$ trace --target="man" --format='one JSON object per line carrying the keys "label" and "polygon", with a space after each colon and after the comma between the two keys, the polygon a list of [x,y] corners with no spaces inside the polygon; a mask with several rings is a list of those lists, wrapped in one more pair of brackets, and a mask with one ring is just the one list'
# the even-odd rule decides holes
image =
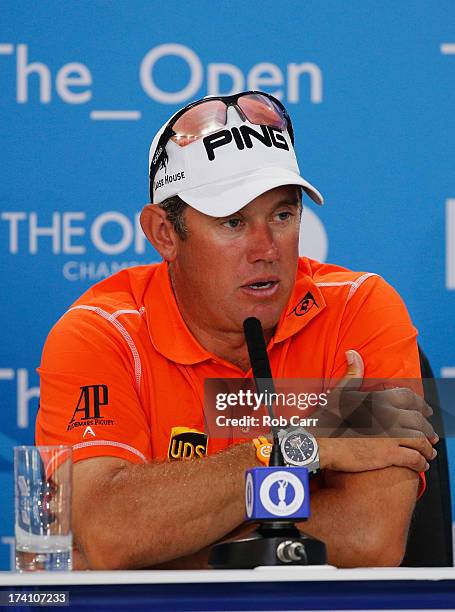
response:
{"label": "man", "polygon": [[[178,112],[157,134],[150,149],[150,203],[140,217],[145,234],[164,260],[160,265],[127,269],[99,283],[83,295],[56,324],[45,343],[41,367],[41,407],[37,419],[36,444],[71,443],[74,454],[74,531],[77,550],[75,568],[207,567],[209,545],[243,528],[244,507],[243,494],[244,470],[259,463],[251,440],[207,438],[204,432],[203,393],[205,378],[241,378],[252,375],[242,325],[245,318],[255,316],[262,322],[273,374],[277,378],[315,378],[337,381],[340,390],[351,378],[418,378],[420,374],[414,329],[398,294],[377,275],[352,272],[297,256],[302,192],[321,205],[321,194],[300,175],[294,152],[292,124],[282,104],[267,94],[247,92],[235,96],[203,99]],[[304,529],[327,543],[330,562],[337,566],[398,565],[403,557],[409,523],[418,491],[418,473],[426,470],[437,438],[424,417],[429,411],[420,398],[407,390],[379,391],[384,412],[393,411],[399,437],[334,439],[319,437],[320,485],[312,496],[312,517]],[[186,447],[195,460],[184,461]]]}

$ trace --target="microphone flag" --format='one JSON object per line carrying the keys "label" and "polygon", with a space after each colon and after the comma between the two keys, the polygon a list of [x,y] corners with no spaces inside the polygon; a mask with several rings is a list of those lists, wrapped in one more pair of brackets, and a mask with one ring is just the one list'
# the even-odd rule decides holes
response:
{"label": "microphone flag", "polygon": [[309,477],[307,468],[303,467],[257,467],[246,471],[245,486],[245,503],[247,520],[302,520],[310,517]]}

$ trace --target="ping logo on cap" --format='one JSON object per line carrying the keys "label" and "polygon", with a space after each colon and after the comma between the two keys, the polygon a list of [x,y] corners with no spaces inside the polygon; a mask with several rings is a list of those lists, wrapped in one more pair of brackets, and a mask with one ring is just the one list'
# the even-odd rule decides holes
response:
{"label": "ping logo on cap", "polygon": [[202,432],[185,427],[172,427],[168,452],[168,458],[171,460],[191,459],[199,457],[203,457],[207,454],[208,436]]}
{"label": "ping logo on cap", "polygon": [[238,150],[250,149],[253,148],[253,138],[267,147],[274,147],[289,151],[289,146],[280,129],[270,126],[260,125],[260,132],[247,125],[242,125],[239,127],[233,127],[230,129],[225,129],[209,135],[203,138],[204,145],[209,161],[215,160],[215,149],[221,147],[229,145],[233,140]]}

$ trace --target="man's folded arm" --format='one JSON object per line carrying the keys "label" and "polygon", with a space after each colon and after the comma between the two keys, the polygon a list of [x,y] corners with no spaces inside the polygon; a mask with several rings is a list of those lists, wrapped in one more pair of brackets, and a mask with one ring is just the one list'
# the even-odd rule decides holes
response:
{"label": "man's folded arm", "polygon": [[419,479],[418,473],[407,468],[393,466],[387,468],[355,473],[325,471],[325,487],[311,494],[311,519],[299,525],[302,530],[327,543],[329,563],[338,567],[397,566],[401,563],[405,552],[409,527],[416,499]]}
{"label": "man's folded arm", "polygon": [[118,458],[100,457],[80,461],[74,467],[73,521],[75,544],[91,569],[130,569],[147,567],[196,552],[230,532],[242,522],[244,517],[244,471],[256,464],[255,451],[251,442],[234,446],[220,453],[195,461],[173,462],[153,462],[143,465],[134,465]]}
{"label": "man's folded arm", "polygon": [[[77,546],[91,568],[104,569],[148,567],[175,559],[174,567],[179,567],[179,557],[185,557],[185,567],[201,567],[207,563],[209,545],[224,537],[241,524],[244,517],[244,471],[255,464],[255,454],[251,443],[244,443],[198,461],[186,462],[154,462],[144,465],[132,465],[120,459],[100,458],[85,460],[76,464],[74,475],[74,529]],[[416,497],[418,481],[418,473],[406,468],[389,467],[359,473],[325,472],[325,488],[314,492],[311,498],[312,518],[301,526],[304,530],[325,541],[328,547],[329,561],[338,567],[399,565],[404,553],[409,525]],[[246,525],[246,533],[252,529]]]}

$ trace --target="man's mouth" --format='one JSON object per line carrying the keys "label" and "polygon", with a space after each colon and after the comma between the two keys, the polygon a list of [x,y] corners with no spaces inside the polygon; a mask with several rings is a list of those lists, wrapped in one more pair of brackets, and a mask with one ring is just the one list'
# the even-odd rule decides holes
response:
{"label": "man's mouth", "polygon": [[277,281],[260,281],[258,282],[246,285],[248,288],[256,290],[263,290],[268,289],[277,284]]}
{"label": "man's mouth", "polygon": [[247,283],[241,287],[251,292],[255,292],[259,294],[264,293],[265,294],[269,292],[274,291],[279,283],[279,280],[275,278],[270,279],[264,278],[266,279],[254,279],[251,283]]}

